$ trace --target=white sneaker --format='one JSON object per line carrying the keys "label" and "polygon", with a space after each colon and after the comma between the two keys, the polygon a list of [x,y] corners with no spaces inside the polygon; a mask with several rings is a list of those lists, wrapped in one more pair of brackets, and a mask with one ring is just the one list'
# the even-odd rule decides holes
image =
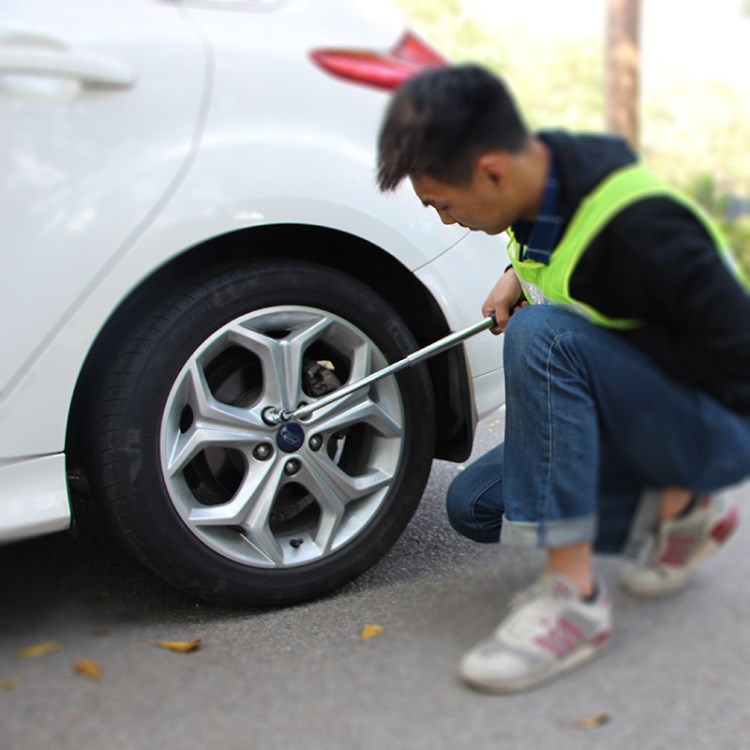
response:
{"label": "white sneaker", "polygon": [[491,638],[479,644],[464,657],[460,667],[460,674],[463,680],[472,687],[488,692],[507,693],[524,690],[544,682],[589,660],[609,641],[611,632],[611,604],[603,583],[599,583],[598,595],[591,603],[582,600],[574,584],[565,577],[545,573],[530,588],[513,597],[508,615],[500,624]]}
{"label": "white sneaker", "polygon": [[631,594],[642,596],[658,597],[676,593],[682,590],[698,567],[728,539],[739,525],[739,510],[737,504],[725,495],[701,497],[690,512],[683,516],[660,523],[652,540],[651,547],[645,561],[630,568],[622,577],[622,585]]}

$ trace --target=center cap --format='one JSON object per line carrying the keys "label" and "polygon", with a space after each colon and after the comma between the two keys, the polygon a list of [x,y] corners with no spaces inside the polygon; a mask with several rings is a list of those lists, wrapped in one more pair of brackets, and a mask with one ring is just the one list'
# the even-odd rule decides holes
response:
{"label": "center cap", "polygon": [[300,425],[294,422],[290,422],[281,426],[277,433],[276,438],[277,446],[282,452],[289,453],[295,452],[301,448],[304,443],[305,435],[304,431]]}

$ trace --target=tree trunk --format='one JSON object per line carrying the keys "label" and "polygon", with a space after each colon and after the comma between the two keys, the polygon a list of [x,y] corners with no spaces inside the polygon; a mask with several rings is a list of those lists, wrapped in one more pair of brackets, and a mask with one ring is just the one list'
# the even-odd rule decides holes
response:
{"label": "tree trunk", "polygon": [[610,132],[618,134],[626,138],[633,147],[638,148],[639,142],[640,53],[639,34],[641,0],[607,0],[607,27],[605,61],[605,91],[606,129]]}

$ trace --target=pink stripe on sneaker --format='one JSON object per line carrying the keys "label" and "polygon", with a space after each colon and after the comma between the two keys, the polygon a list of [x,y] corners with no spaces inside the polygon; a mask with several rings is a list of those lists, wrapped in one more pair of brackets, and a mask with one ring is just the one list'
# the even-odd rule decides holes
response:
{"label": "pink stripe on sneaker", "polygon": [[729,514],[714,526],[710,531],[710,535],[717,543],[721,544],[725,542],[737,528],[739,524],[739,509],[735,506],[730,510]]}
{"label": "pink stripe on sneaker", "polygon": [[667,543],[667,547],[659,559],[660,562],[675,565],[682,565],[685,561],[691,552],[695,542],[695,538],[691,536],[687,537],[669,536]]}
{"label": "pink stripe on sneaker", "polygon": [[608,642],[611,636],[611,631],[607,630],[600,633],[592,640],[592,645],[595,647],[603,646],[604,644]]}
{"label": "pink stripe on sneaker", "polygon": [[558,622],[558,626],[564,631],[565,631],[575,638],[575,639],[580,640],[584,638],[584,633],[576,626],[566,618],[561,617]]}
{"label": "pink stripe on sneaker", "polygon": [[539,646],[551,652],[555,657],[562,658],[580,644],[584,640],[585,635],[581,629],[565,618],[560,618],[555,626],[547,635],[536,638],[534,642]]}
{"label": "pink stripe on sneaker", "polygon": [[557,658],[561,658],[567,652],[555,643],[548,637],[538,637],[534,642],[539,646],[549,651]]}

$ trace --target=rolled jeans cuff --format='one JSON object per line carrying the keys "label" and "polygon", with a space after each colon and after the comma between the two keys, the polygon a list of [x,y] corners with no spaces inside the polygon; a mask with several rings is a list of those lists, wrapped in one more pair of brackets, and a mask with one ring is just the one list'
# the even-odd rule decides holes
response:
{"label": "rolled jeans cuff", "polygon": [[500,544],[532,546],[556,548],[595,541],[597,530],[597,517],[592,515],[553,520],[537,521],[510,521],[504,514],[501,529]]}

